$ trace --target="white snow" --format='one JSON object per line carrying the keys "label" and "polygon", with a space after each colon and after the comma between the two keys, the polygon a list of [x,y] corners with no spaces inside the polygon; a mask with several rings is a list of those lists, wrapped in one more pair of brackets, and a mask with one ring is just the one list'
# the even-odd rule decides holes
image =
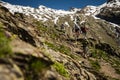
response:
{"label": "white snow", "polygon": [[89,16],[90,15],[94,17],[96,19],[100,19],[94,16],[98,14],[99,14],[103,7],[120,7],[120,0],[115,0],[115,3],[114,1],[107,3],[107,2],[101,5],[97,6],[90,6],[90,5],[85,7],[84,12],[85,10],[85,15]]}
{"label": "white snow", "polygon": [[2,1],[2,5],[7,8],[8,8],[11,13],[14,14],[16,12],[23,13],[23,14],[31,16],[31,15],[35,18],[39,20],[46,21],[50,19],[51,21],[51,19],[55,21],[53,22],[56,23],[58,19],[58,17],[67,15],[71,15],[75,13],[76,12],[67,11],[63,10],[59,10],[48,8],[42,5],[40,5],[37,9],[27,6],[28,7],[16,5],[12,5],[8,3]]}
{"label": "white snow", "polygon": [[72,15],[70,15],[70,19],[73,21],[74,20],[74,16]]}
{"label": "white snow", "polygon": [[81,24],[85,22],[85,21],[84,20],[79,23]]}
{"label": "white snow", "polygon": [[116,0],[109,2],[107,5],[107,7],[120,7],[120,0]]}
{"label": "white snow", "polygon": [[114,23],[108,22],[112,25],[114,26],[112,27],[116,27],[116,26],[120,28],[120,26]]}
{"label": "white snow", "polygon": [[79,8],[73,8],[71,11],[71,12],[75,12],[76,14],[76,12],[82,10]]}
{"label": "white snow", "polygon": [[54,21],[54,24],[57,24],[57,19],[58,21],[59,17],[56,17]]}
{"label": "white snow", "polygon": [[86,9],[85,13],[86,11],[85,15],[90,15],[94,14],[95,11],[96,13],[97,7],[95,6],[88,6],[87,5]]}
{"label": "white snow", "polygon": [[67,22],[64,23],[64,24],[69,27],[70,27],[69,23]]}

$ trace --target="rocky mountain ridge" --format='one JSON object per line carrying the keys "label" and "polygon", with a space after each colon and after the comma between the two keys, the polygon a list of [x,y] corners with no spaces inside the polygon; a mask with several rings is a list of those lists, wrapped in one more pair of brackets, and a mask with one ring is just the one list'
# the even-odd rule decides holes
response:
{"label": "rocky mountain ridge", "polygon": [[26,15],[32,16],[36,19],[44,21],[51,20],[53,20],[55,23],[55,21],[59,16],[63,16],[71,14],[74,14],[75,12],[66,11],[62,10],[57,10],[45,7],[46,6],[41,5],[37,8],[39,9],[31,8],[33,7],[28,7],[16,5],[12,5],[8,3],[4,2],[1,2],[3,6],[4,6],[10,10],[10,12],[14,14],[14,12],[17,12],[22,13]]}
{"label": "rocky mountain ridge", "polygon": [[[67,16],[69,15],[71,20],[74,20],[74,15],[76,15],[76,13],[80,13],[87,16],[91,15],[92,16],[96,18],[97,17],[104,19],[101,17],[101,13],[102,15],[106,13],[106,14],[108,14],[107,12],[109,12],[110,9],[110,11],[113,10],[115,8],[118,10],[114,12],[120,13],[119,12],[120,1],[118,0],[108,0],[107,2],[99,6],[92,6],[90,5],[83,8],[81,9],[73,8],[72,7],[70,11],[61,10],[57,10],[45,7],[46,6],[40,5],[38,8],[38,9],[33,8],[28,6],[28,7],[16,5],[12,5],[8,3],[1,1],[2,5],[9,9],[11,13],[15,14],[13,13],[17,12],[22,13],[26,15],[32,16],[36,19],[40,20],[44,22],[50,20],[56,24],[59,18],[62,17]],[[116,19],[118,23],[119,23],[117,19]],[[106,12],[105,12],[103,11],[108,11]],[[106,17],[105,20],[107,20]],[[114,21],[113,23],[115,23]]]}
{"label": "rocky mountain ridge", "polygon": [[120,1],[118,0],[107,0],[109,1],[105,4],[107,5],[105,6],[101,9],[99,14],[95,15],[100,18],[108,21],[116,24],[120,25],[120,20],[119,22],[120,18],[119,20],[120,10]]}

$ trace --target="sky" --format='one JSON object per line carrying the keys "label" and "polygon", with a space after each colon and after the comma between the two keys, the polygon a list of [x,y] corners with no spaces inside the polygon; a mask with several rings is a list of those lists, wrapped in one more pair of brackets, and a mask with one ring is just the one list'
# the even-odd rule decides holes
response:
{"label": "sky", "polygon": [[102,4],[106,2],[108,0],[68,0],[70,1],[66,0],[2,0],[2,1],[10,3],[16,5],[30,6],[31,7],[38,8],[39,5],[43,5],[50,8],[57,9],[69,10],[71,7],[80,8],[82,8],[88,5],[92,5],[97,6]]}

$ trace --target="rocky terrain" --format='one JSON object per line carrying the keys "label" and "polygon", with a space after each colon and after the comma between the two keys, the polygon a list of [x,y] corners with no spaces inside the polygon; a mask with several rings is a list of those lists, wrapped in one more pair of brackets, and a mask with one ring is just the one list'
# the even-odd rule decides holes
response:
{"label": "rocky terrain", "polygon": [[[16,5],[12,5],[8,3],[2,2],[0,4],[0,80],[120,80],[120,41],[119,37],[120,33],[117,31],[115,26],[117,25],[119,30],[119,16],[118,18],[116,14],[116,17],[114,21],[112,16],[106,22],[105,18],[100,19],[104,11],[99,11],[96,13],[94,12],[96,8],[93,6],[94,7],[87,6],[86,8],[80,9],[76,9],[69,11],[54,10],[54,9],[47,8],[43,6],[38,9],[31,8],[25,7],[21,7]],[[76,15],[80,18],[80,22],[85,21],[87,22],[85,24],[88,28],[87,38],[88,40],[88,55],[89,55],[86,59],[83,55],[83,47],[84,37],[81,33],[77,40],[75,39],[75,35],[73,31],[72,30],[73,28]],[[61,28],[62,23],[66,24],[65,25],[64,29]],[[102,8],[106,11],[108,7],[107,7]],[[96,15],[99,17],[100,15],[100,18],[97,18]],[[105,4],[109,4],[109,0],[108,2]],[[5,5],[9,5],[9,9],[7,6]],[[85,15],[82,13],[86,13]],[[118,21],[116,19],[117,17]],[[99,14],[97,13],[100,12]]]}
{"label": "rocky terrain", "polygon": [[99,17],[113,23],[119,24],[120,26],[120,1],[118,0],[108,0],[107,5],[102,8],[100,12],[97,16],[98,17]]}

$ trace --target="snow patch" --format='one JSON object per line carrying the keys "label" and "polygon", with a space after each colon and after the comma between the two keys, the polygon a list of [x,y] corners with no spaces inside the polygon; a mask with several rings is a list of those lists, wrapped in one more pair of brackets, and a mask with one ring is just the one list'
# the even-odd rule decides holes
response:
{"label": "snow patch", "polygon": [[54,24],[57,24],[57,19],[58,21],[59,17],[56,17],[54,21]]}
{"label": "snow patch", "polygon": [[64,23],[64,24],[69,27],[70,27],[69,23],[67,22]]}
{"label": "snow patch", "polygon": [[95,11],[96,13],[97,7],[95,6],[87,6],[86,9],[86,11],[85,15],[90,15],[94,14]]}
{"label": "snow patch", "polygon": [[112,27],[116,27],[116,26],[120,28],[120,26],[114,23],[108,22],[112,25],[114,26]]}
{"label": "snow patch", "polygon": [[31,16],[31,15],[36,19],[40,20],[45,21],[53,19],[54,20],[54,24],[55,22],[56,24],[58,17],[62,17],[66,15],[71,15],[75,13],[76,12],[67,11],[63,10],[59,10],[48,8],[42,5],[41,5],[37,8],[38,9],[27,6],[26,8],[26,6],[12,5],[8,3],[2,1],[2,3],[1,3],[4,7],[8,8],[11,13],[14,14],[16,12],[23,13],[23,14]]}

